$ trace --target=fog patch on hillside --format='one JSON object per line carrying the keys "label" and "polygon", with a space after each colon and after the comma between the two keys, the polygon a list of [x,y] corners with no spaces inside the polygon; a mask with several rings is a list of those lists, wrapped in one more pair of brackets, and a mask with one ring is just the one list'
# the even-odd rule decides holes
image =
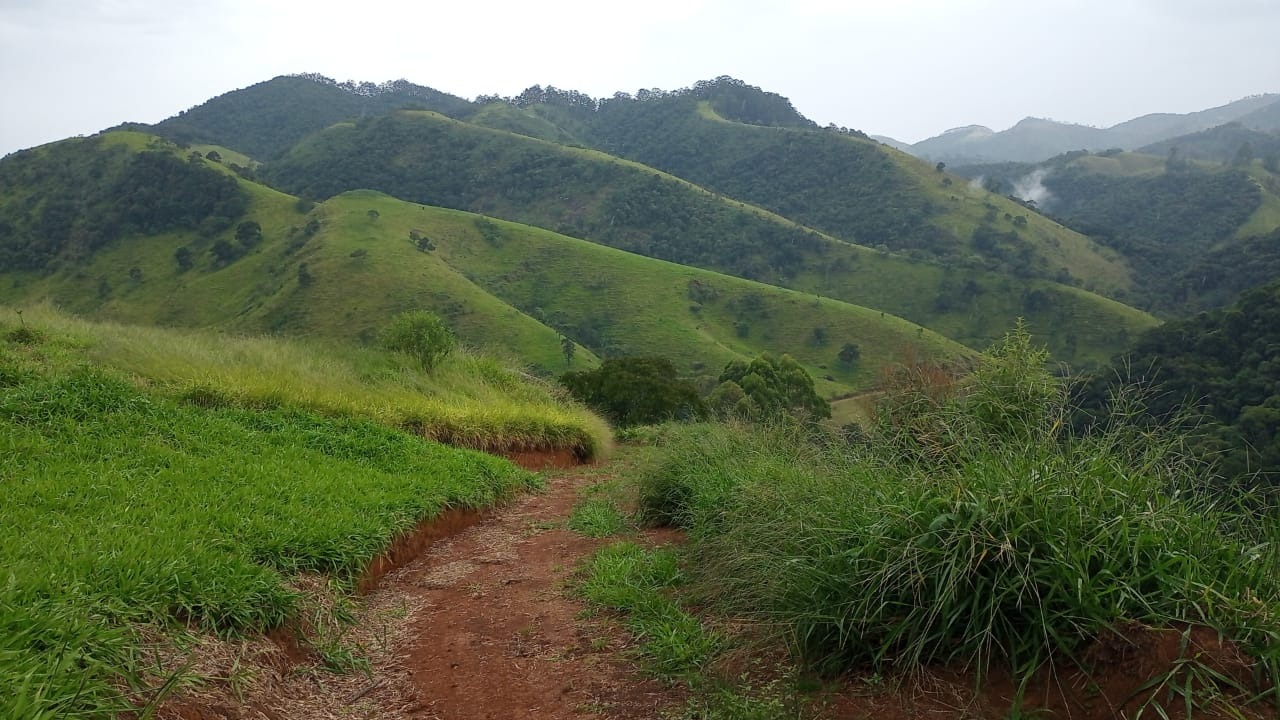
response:
{"label": "fog patch on hillside", "polygon": [[1055,198],[1050,190],[1044,186],[1043,182],[1050,172],[1046,169],[1040,168],[1012,182],[1012,194],[1021,200],[1034,202],[1039,208],[1043,209],[1052,204]]}

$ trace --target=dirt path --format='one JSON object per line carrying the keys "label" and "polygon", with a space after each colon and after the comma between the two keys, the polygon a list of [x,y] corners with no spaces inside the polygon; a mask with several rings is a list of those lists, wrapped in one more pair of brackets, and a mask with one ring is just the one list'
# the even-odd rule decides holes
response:
{"label": "dirt path", "polygon": [[382,578],[375,589],[359,601],[358,620],[343,641],[363,647],[371,663],[371,673],[336,674],[308,667],[308,657],[281,658],[285,650],[264,641],[246,642],[234,661],[259,668],[229,699],[233,676],[217,669],[211,674],[230,678],[202,699],[189,696],[163,714],[171,717],[311,720],[319,718],[408,718],[424,720],[551,718],[652,718],[679,701],[677,693],[641,676],[622,658],[626,637],[604,623],[582,619],[583,605],[567,586],[578,562],[607,540],[591,540],[563,528],[581,489],[606,477],[599,468],[551,472],[545,492],[527,495],[447,539],[438,541],[419,557]]}

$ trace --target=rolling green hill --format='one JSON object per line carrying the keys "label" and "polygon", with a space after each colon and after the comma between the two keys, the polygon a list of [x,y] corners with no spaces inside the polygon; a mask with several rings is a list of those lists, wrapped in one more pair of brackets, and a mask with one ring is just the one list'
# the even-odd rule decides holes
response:
{"label": "rolling green hill", "polygon": [[[523,109],[529,117],[554,118],[557,127],[573,129],[574,136],[607,153],[637,161],[681,177],[717,193],[743,200],[844,240],[870,247],[882,246],[918,257],[1015,274],[1065,280],[1074,278],[1104,293],[1121,293],[1131,285],[1123,263],[1083,237],[1020,206],[979,190],[966,191],[952,186],[954,180],[938,173],[933,165],[890,150],[855,131],[816,128],[780,97],[729,78],[718,78],[681,91],[615,97],[592,104],[581,102],[577,94],[550,90],[510,99],[512,110]],[[999,233],[1000,242],[982,242]]]}
{"label": "rolling green hill", "polygon": [[[977,349],[995,340],[1022,314],[1062,360],[1080,363],[1101,361],[1122,347],[1124,335],[1154,322],[1113,302],[1055,283],[955,265],[944,266],[845,242],[632,161],[464,123],[431,113],[405,112],[335,127],[313,136],[263,171],[279,187],[321,198],[351,189],[371,188],[406,200],[474,211],[542,227],[636,253],[825,296],[898,315]],[[1052,224],[1039,220],[1027,234]],[[1061,248],[1079,247],[1077,240],[1068,239]],[[1009,242],[1000,234],[993,247]]]}
{"label": "rolling green hill", "polygon": [[[346,193],[308,209],[295,198],[238,178],[234,181],[249,200],[244,215],[233,219],[235,226],[207,236],[189,228],[120,237],[67,267],[56,261],[42,272],[11,273],[0,289],[0,300],[11,303],[47,300],[80,314],[139,323],[278,333],[357,343],[371,341],[394,313],[423,307],[440,313],[467,343],[516,356],[548,373],[566,369],[561,334],[579,342],[572,366],[591,366],[599,354],[659,353],[674,359],[684,373],[715,375],[728,360],[747,359],[763,351],[794,354],[818,380],[825,395],[839,394],[874,383],[881,368],[901,352],[960,355],[968,350],[921,327],[882,312],[635,255],[539,229],[462,212],[416,205],[368,191]],[[232,239],[245,222],[257,222],[262,238],[246,249]],[[835,358],[845,342],[859,345],[863,359],[854,367],[841,366]],[[185,161],[224,178],[235,175],[206,159]],[[213,251],[220,243],[241,249],[224,259]],[[137,136],[110,134],[101,141],[109,146]],[[176,261],[181,247],[193,258],[186,270]],[[92,224],[91,214],[76,221]]]}

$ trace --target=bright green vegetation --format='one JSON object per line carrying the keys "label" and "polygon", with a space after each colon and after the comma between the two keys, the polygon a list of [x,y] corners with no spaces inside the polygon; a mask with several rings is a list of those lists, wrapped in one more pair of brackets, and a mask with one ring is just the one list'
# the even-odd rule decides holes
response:
{"label": "bright green vegetation", "polygon": [[[324,573],[351,589],[365,567],[398,536],[450,507],[485,507],[535,483],[535,477],[496,457],[454,449],[357,417],[328,417],[289,406],[253,409],[208,402],[208,395],[193,394],[184,399],[142,388],[125,373],[86,362],[86,355],[111,348],[85,348],[83,339],[38,321],[6,325],[0,338],[0,482],[5,488],[0,508],[0,564],[6,572],[0,602],[0,716],[28,718],[113,715],[129,703],[119,692],[125,685],[144,703],[155,690],[143,687],[141,662],[139,624],[223,632],[260,631],[281,626],[296,615],[300,594],[289,586],[294,573]],[[234,344],[222,350],[230,357],[248,346]],[[138,346],[136,334],[115,348]]]}
{"label": "bright green vegetation", "polygon": [[666,680],[695,680],[715,655],[721,642],[720,638],[703,628],[701,622],[663,592],[681,582],[682,575],[674,552],[668,549],[649,550],[627,540],[601,548],[587,565],[581,591],[588,601],[603,608],[625,613],[628,628],[640,642],[638,656],[649,671]]}
{"label": "bright green vegetation", "polygon": [[381,340],[382,346],[390,351],[403,353],[414,360],[424,370],[430,373],[456,346],[456,338],[439,317],[426,311],[415,311],[397,315],[384,331]]}
{"label": "bright green vegetation", "polygon": [[[1078,364],[1098,363],[1125,345],[1123,335],[1155,324],[1150,317],[1050,280],[1016,277],[960,262],[934,263],[854,245],[636,163],[585,150],[471,125],[434,114],[405,112],[331,128],[308,138],[263,173],[288,191],[321,198],[356,188],[372,188],[406,200],[469,210],[545,228],[639,254],[822,295],[905,318],[973,347],[988,344],[1009,328],[1016,317],[1024,316],[1060,359]],[[1035,258],[1038,245],[1052,246],[1053,224],[1046,221],[1015,229],[1012,213],[1000,241],[991,244],[992,251]],[[1077,237],[1057,242],[1059,256],[1042,275],[1058,278],[1065,262],[1083,274],[1089,264],[1067,259],[1087,251],[1087,242]],[[1101,274],[1095,284],[1104,289],[1122,284],[1123,271]],[[574,273],[556,274],[559,286],[575,281]],[[838,148],[855,147],[847,138],[832,136]],[[509,265],[490,270],[513,277]],[[784,130],[742,127],[749,131],[780,132]],[[883,171],[897,173],[890,161]],[[885,245],[871,237],[866,245]],[[798,355],[796,345],[783,348]]]}
{"label": "bright green vegetation", "polygon": [[[1150,378],[1151,394],[1142,414],[1168,422],[1175,419],[1189,420],[1192,447],[1217,463],[1219,473],[1231,479],[1256,475],[1261,484],[1272,488],[1280,477],[1280,364],[1276,360],[1276,348],[1280,341],[1280,284],[1273,283],[1245,292],[1235,303],[1226,308],[1169,323],[1142,336],[1131,353],[1116,359],[1111,367],[1098,373],[1082,393],[1089,408],[1104,415],[1130,410],[1113,402],[1114,384]],[[1188,406],[1195,412],[1192,418],[1177,417]],[[1271,243],[1280,243],[1280,230],[1271,235]]]}
{"label": "bright green vegetation", "polygon": [[[591,413],[559,398],[553,390],[493,359],[464,351],[452,354],[430,373],[383,352],[277,339],[225,336],[76,320],[38,306],[22,313],[26,323],[68,336],[88,359],[156,384],[168,393],[207,405],[253,408],[294,408],[326,415],[367,419],[456,445],[488,450],[570,449],[583,458],[593,457],[609,448],[610,432],[605,423]],[[14,329],[13,320],[0,320],[0,328]]]}
{"label": "bright green vegetation", "polygon": [[[1280,669],[1280,588],[1274,512],[1257,497],[1218,492],[1204,484],[1204,468],[1178,453],[1179,437],[1118,421],[1087,436],[1068,432],[1065,388],[1043,368],[1044,356],[1021,330],[985,354],[972,375],[960,381],[924,366],[905,369],[882,404],[866,442],[820,442],[793,430],[694,425],[675,430],[664,439],[664,452],[642,481],[641,500],[649,518],[686,527],[690,535],[682,566],[693,601],[733,618],[770,626],[804,664],[833,673],[860,666],[894,673],[959,662],[984,674],[990,667],[1006,667],[1023,682],[1047,663],[1083,662],[1079,649],[1130,621],[1157,628],[1209,625],[1258,659],[1260,691],[1273,697]],[[1210,686],[1190,690],[1192,704],[1234,689]],[[1252,692],[1231,700],[1246,703]]]}
{"label": "bright green vegetation", "polygon": [[713,663],[733,647],[728,636],[708,627],[682,604],[679,593],[684,580],[676,552],[668,548],[646,548],[626,540],[602,547],[583,568],[580,590],[592,605],[620,614],[637,643],[633,655],[648,673],[666,682],[684,684],[690,691],[682,717],[704,720],[776,720],[783,717],[807,717],[800,709],[808,698],[802,698],[797,688],[774,677],[758,686],[749,673],[723,678]]}
{"label": "bright green vegetation", "polygon": [[717,379],[719,383],[707,399],[707,405],[723,417],[735,417],[758,421],[789,416],[805,419],[829,418],[831,414],[829,403],[816,394],[812,378],[788,354],[778,358],[763,354],[749,363],[738,361],[728,364]]}
{"label": "bright green vegetation", "polygon": [[598,492],[585,497],[574,506],[567,524],[569,529],[588,537],[601,538],[619,534],[627,527],[627,520],[613,499],[604,494]]}

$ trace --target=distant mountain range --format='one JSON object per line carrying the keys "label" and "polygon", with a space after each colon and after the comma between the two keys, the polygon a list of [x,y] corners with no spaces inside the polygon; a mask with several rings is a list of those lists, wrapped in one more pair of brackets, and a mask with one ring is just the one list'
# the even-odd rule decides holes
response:
{"label": "distant mountain range", "polygon": [[958,127],[914,144],[905,143],[881,136],[877,140],[924,159],[958,165],[1001,162],[1038,162],[1069,151],[1082,150],[1095,151],[1115,148],[1133,150],[1230,123],[1239,123],[1244,129],[1267,133],[1280,131],[1280,94],[1263,94],[1242,99],[1222,106],[1185,114],[1157,113],[1144,115],[1106,129],[1029,117],[1010,128],[999,132],[980,125]]}

